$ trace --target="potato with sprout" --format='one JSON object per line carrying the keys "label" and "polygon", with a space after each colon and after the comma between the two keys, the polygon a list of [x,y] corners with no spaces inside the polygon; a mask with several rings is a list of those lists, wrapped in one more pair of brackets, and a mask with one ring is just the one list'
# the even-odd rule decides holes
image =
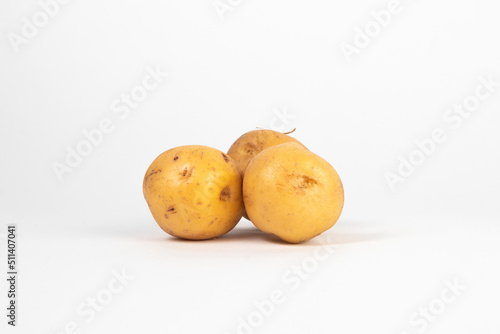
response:
{"label": "potato with sprout", "polygon": [[244,134],[237,139],[228,150],[228,155],[232,157],[243,174],[251,160],[258,154],[269,147],[289,142],[294,142],[302,145],[298,140],[286,134],[271,130],[254,130]]}

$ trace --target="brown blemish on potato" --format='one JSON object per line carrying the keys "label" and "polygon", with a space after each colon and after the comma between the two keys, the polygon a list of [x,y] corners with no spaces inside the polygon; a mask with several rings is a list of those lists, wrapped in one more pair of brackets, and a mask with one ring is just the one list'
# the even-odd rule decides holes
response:
{"label": "brown blemish on potato", "polygon": [[258,148],[255,144],[248,142],[246,143],[247,149],[247,151],[246,152],[251,154],[252,153],[259,150],[259,146]]}
{"label": "brown blemish on potato", "polygon": [[181,174],[183,178],[189,178],[192,174],[193,168],[189,169],[186,166]]}
{"label": "brown blemish on potato", "polygon": [[175,161],[178,160],[179,157],[178,156],[174,156],[173,160]]}
{"label": "brown blemish on potato", "polygon": [[318,182],[314,179],[305,175],[302,175],[302,182],[299,186],[299,188],[309,188],[317,184]]}
{"label": "brown blemish on potato", "polygon": [[229,161],[228,157],[223,153],[222,154],[222,155],[226,163],[230,162]]}
{"label": "brown blemish on potato", "polygon": [[178,212],[175,210],[175,206],[171,205],[173,206],[168,207],[167,211],[164,215],[166,219],[167,218],[168,219],[169,217],[167,213],[175,214]]}
{"label": "brown blemish on potato", "polygon": [[158,173],[162,171],[161,169],[154,169],[147,175],[146,175],[145,179],[147,179],[153,175]]}
{"label": "brown blemish on potato", "polygon": [[291,182],[294,188],[295,188],[303,192],[303,189],[307,189],[312,187],[319,183],[314,179],[308,176],[304,175],[296,175],[292,174],[291,176],[293,181]]}
{"label": "brown blemish on potato", "polygon": [[313,178],[306,175],[297,175],[293,173],[292,174],[287,176],[288,182],[293,188],[297,190],[299,194],[305,194],[305,189],[311,188],[318,184],[318,181]]}
{"label": "brown blemish on potato", "polygon": [[231,194],[230,189],[227,185],[225,188],[223,188],[220,194],[220,200],[225,201],[229,200],[231,198]]}

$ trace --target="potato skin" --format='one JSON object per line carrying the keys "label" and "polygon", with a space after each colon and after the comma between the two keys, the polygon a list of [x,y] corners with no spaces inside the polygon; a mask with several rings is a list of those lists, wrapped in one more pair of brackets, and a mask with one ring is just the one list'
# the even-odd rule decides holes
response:
{"label": "potato skin", "polygon": [[198,240],[208,239],[223,235],[233,229],[241,218],[244,210],[242,196],[242,178],[234,160],[222,152],[213,148],[197,145],[190,145],[173,148],[164,152],[155,159],[146,172],[143,183],[143,191],[146,201],[155,220],[162,229],[170,235],[185,239]]}
{"label": "potato skin", "polygon": [[262,231],[274,234],[285,241],[292,243],[298,243],[311,239],[332,227],[337,221],[342,211],[344,200],[344,193],[341,180],[334,168],[324,159],[295,143],[285,143],[264,150],[251,161],[246,170],[243,185],[244,202],[247,214],[254,225]]}
{"label": "potato skin", "polygon": [[271,130],[255,130],[246,133],[239,137],[232,145],[229,149],[227,154],[232,157],[243,174],[251,160],[258,154],[264,150],[270,147],[288,142],[294,142],[303,146],[297,139],[279,132]]}

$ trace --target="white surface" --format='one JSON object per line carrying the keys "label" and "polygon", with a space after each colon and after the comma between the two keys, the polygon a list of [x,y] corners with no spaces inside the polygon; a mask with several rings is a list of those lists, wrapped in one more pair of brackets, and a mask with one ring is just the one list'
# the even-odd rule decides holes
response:
{"label": "white surface", "polygon": [[[499,238],[500,86],[456,128],[444,119],[446,111],[474,94],[483,77],[500,81],[499,6],[495,1],[402,1],[402,10],[349,64],[340,50],[341,41],[352,42],[356,29],[371,21],[370,11],[386,8],[388,2],[273,2],[243,1],[221,21],[210,1],[71,1],[16,53],[7,38],[9,32],[20,33],[24,17],[32,17],[40,8],[34,0],[22,3],[3,1],[0,5],[1,34],[0,45],[0,228],[14,222],[19,228],[19,327],[11,328],[1,314],[2,333],[59,333],[73,320],[84,333],[134,332],[203,333],[237,333],[238,317],[246,318],[256,310],[253,303],[267,299],[275,289],[283,291],[285,299],[254,333],[420,333],[409,317],[439,299],[448,279],[466,287],[423,332],[430,333],[498,333],[500,305]],[[274,127],[299,128],[293,135],[313,151],[331,162],[342,178],[346,192],[346,204],[340,222],[323,236],[302,245],[286,245],[264,235],[244,220],[228,235],[215,241],[185,242],[168,237],[155,224],[142,197],[142,178],[148,165],[161,152],[177,145],[202,144],[225,151],[239,135],[256,127]],[[416,148],[414,141],[430,137],[435,128],[442,128],[448,138],[392,192],[383,175],[398,168],[398,156],[408,157]],[[74,148],[85,139],[81,131],[94,129],[107,117],[115,126],[82,162],[59,181],[51,164],[64,161],[67,146]],[[116,269],[135,277],[89,324],[77,311],[78,306],[107,287]],[[169,73],[126,118],[110,107],[124,93],[131,93],[156,66]],[[286,280],[292,267],[311,262],[325,244],[332,251],[296,289]],[[6,304],[6,280],[0,282],[0,304]],[[276,109],[291,115],[285,122],[277,120]],[[5,260],[5,243],[1,240],[1,258]]]}
{"label": "white surface", "polygon": [[[134,332],[203,333],[236,333],[237,317],[247,318],[255,309],[254,302],[268,299],[274,289],[283,291],[285,299],[255,332],[266,333],[336,332],[351,333],[369,332],[382,333],[418,332],[409,323],[410,316],[439,296],[447,280],[456,280],[466,288],[429,327],[428,333],[464,333],[478,330],[492,334],[497,327],[498,301],[498,255],[500,251],[498,240],[499,226],[482,227],[437,221],[432,224],[413,221],[399,221],[391,223],[343,220],[324,236],[302,245],[280,244],[244,222],[226,236],[218,240],[203,242],[180,241],[162,234],[147,217],[119,228],[110,226],[98,228],[60,228],[51,231],[40,226],[22,229],[19,233],[21,262],[19,331],[23,333],[56,333],[70,322],[76,322],[84,333]],[[77,313],[78,306],[105,289],[113,275],[111,270],[123,270],[135,278],[91,321]],[[322,250],[316,270],[306,259],[313,258],[320,244],[332,246],[332,255]],[[304,264],[310,272],[296,289],[297,276],[288,271]]]}

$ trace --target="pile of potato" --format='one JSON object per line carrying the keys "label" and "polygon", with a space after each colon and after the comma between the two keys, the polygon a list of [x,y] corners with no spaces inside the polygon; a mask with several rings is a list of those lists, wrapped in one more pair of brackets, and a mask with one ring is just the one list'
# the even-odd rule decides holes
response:
{"label": "pile of potato", "polygon": [[143,193],[154,219],[163,230],[172,236],[193,240],[211,239],[223,235],[233,229],[243,215],[249,219],[256,227],[265,232],[271,233],[290,243],[299,243],[311,239],[332,227],[340,217],[344,201],[344,193],[341,180],[334,168],[324,159],[310,151],[297,140],[289,135],[270,130],[256,130],[244,134],[234,142],[226,154],[216,149],[200,145],[180,146],[166,151],[156,158],[146,172],[143,184]]}

